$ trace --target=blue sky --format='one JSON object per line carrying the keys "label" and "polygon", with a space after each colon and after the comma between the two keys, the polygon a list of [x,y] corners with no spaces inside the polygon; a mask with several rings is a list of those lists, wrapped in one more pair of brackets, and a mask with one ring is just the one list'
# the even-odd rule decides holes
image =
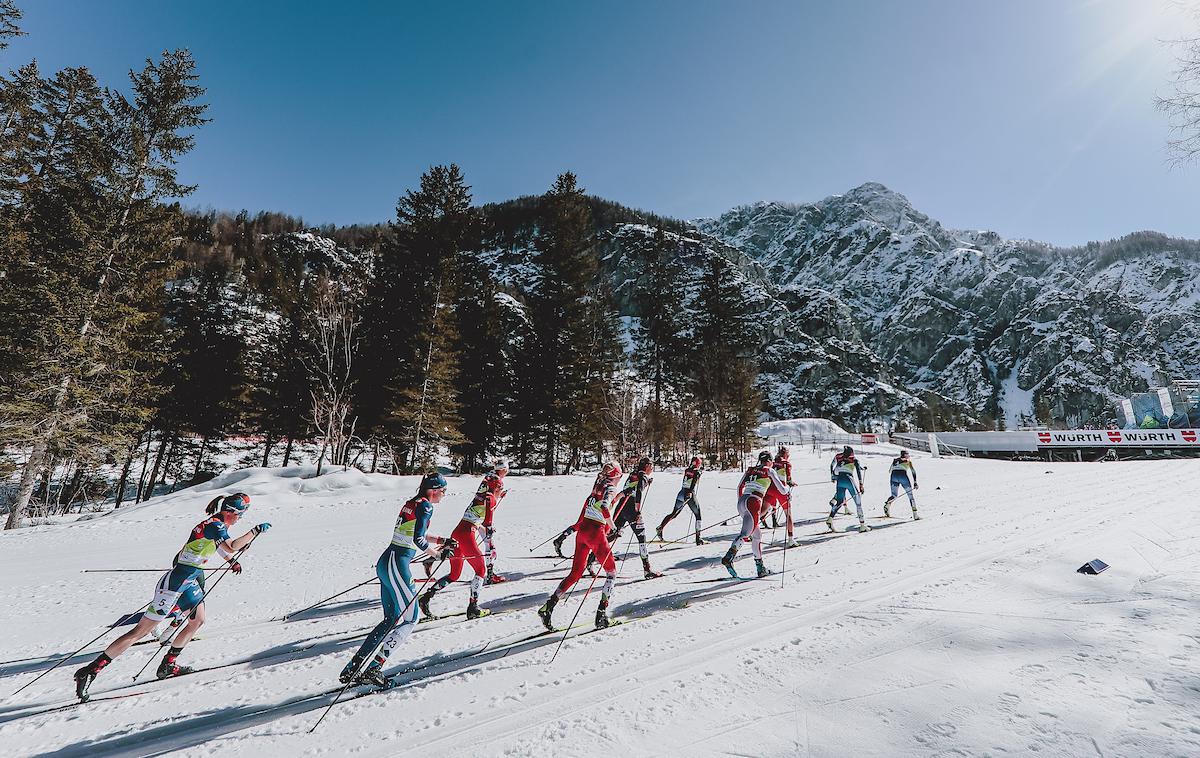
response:
{"label": "blue sky", "polygon": [[1200,166],[1173,169],[1167,162],[1165,119],[1153,108],[1153,96],[1166,93],[1175,53],[1160,40],[1191,32],[1196,24],[1169,0],[937,0],[814,2],[675,1],[563,3],[225,2],[22,0],[29,35],[0,54],[10,69],[36,56],[44,69],[86,64],[107,84],[125,86],[125,72],[164,48],[189,47],[196,56],[212,120],[182,164],[182,177],[200,186],[189,205],[285,211],[314,224],[383,221],[393,217],[396,198],[432,163],[458,162],[481,203],[543,192],[563,169],[574,170],[588,191],[629,205],[683,218],[707,216],[756,200],[813,201],[868,181],[881,181],[945,224],[1070,245],[1151,228],[1177,236],[1200,237]]}

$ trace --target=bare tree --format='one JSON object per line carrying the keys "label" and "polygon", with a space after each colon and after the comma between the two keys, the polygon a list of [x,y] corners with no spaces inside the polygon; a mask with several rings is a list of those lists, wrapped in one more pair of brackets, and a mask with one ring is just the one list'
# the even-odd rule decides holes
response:
{"label": "bare tree", "polygon": [[317,386],[312,390],[312,421],[323,441],[317,469],[319,476],[326,454],[333,466],[346,466],[357,418],[351,416],[352,367],[359,340],[357,333],[361,321],[340,284],[323,275],[315,283],[311,311],[309,315],[315,349],[310,359],[311,370]]}
{"label": "bare tree", "polygon": [[[1171,92],[1167,97],[1155,97],[1156,108],[1167,115],[1173,137],[1167,143],[1172,162],[1178,165],[1194,162],[1200,154],[1200,36],[1173,40],[1169,43],[1177,50],[1176,65],[1171,82]],[[1193,7],[1191,11],[1194,18],[1200,21],[1200,7]]]}

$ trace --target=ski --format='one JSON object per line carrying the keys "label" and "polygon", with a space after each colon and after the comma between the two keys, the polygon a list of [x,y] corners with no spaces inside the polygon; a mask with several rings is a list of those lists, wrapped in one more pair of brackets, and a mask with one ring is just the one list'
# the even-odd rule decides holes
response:
{"label": "ski", "polygon": [[27,718],[51,714],[69,710],[84,705],[89,705],[100,702],[130,698],[147,694],[147,692],[128,693],[90,697],[88,700],[78,700],[32,712],[0,717],[0,724]]}
{"label": "ski", "polygon": [[[466,617],[466,610],[438,615],[424,616],[418,620],[418,624],[424,624],[430,622],[447,619]],[[480,609],[480,618],[491,616],[494,612],[488,609]],[[498,611],[494,614],[500,614],[506,611]]]}

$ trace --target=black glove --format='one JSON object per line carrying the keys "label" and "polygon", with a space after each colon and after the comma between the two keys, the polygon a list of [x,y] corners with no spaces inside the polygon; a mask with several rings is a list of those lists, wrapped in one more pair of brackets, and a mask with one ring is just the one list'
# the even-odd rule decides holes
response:
{"label": "black glove", "polygon": [[493,539],[495,532],[494,527],[485,527],[485,537],[489,542]]}
{"label": "black glove", "polygon": [[440,560],[445,561],[452,557],[457,547],[457,541],[452,538],[448,538],[442,542],[442,546],[438,556]]}
{"label": "black glove", "polygon": [[242,568],[239,562],[235,561],[229,567],[234,574],[238,574],[242,573]]}

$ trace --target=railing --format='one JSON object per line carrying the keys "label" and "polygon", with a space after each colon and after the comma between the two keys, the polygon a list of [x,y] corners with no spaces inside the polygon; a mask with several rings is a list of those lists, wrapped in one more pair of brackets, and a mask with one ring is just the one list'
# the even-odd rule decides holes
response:
{"label": "railing", "polygon": [[[905,447],[925,452],[932,453],[929,441],[929,434],[911,434],[897,433],[890,436],[894,444],[901,445]],[[970,450],[962,446],[948,444],[938,441],[938,448],[940,453],[963,457],[971,457]]]}

